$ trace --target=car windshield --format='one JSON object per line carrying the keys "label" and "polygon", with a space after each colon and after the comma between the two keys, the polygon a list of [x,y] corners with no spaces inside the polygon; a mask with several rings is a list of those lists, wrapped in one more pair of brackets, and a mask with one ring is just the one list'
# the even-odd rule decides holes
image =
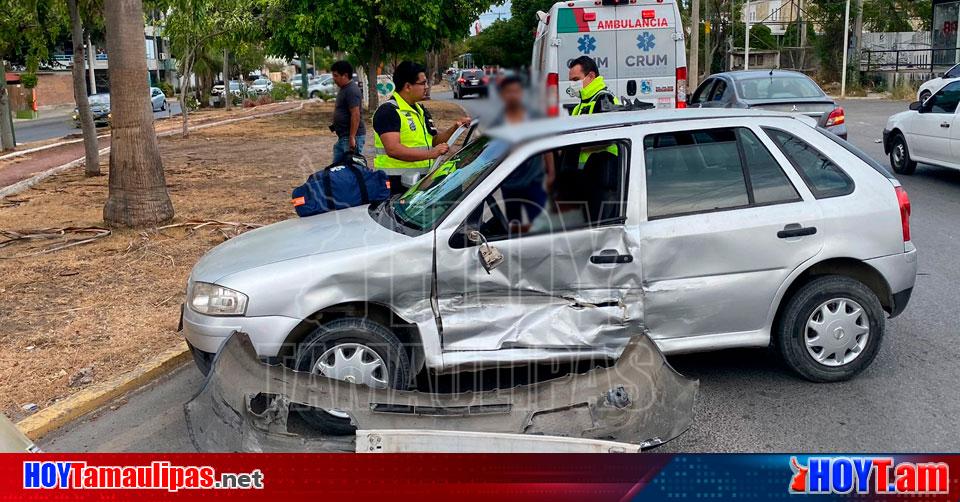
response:
{"label": "car windshield", "polygon": [[504,140],[482,137],[467,146],[427,174],[401,197],[396,197],[390,201],[392,211],[399,222],[406,226],[420,231],[432,228],[448,210],[455,206],[486,174],[497,166],[510,150],[510,143]]}
{"label": "car windshield", "polygon": [[466,71],[461,74],[465,78],[474,78],[472,79],[478,78],[482,76],[482,72],[478,71]]}
{"label": "car windshield", "polygon": [[269,83],[269,80],[265,79],[259,79],[254,82],[255,85],[265,85]]}
{"label": "car windshield", "polygon": [[230,84],[230,89],[233,90],[239,89],[239,87],[240,87],[238,82],[231,81]]}
{"label": "car windshield", "polygon": [[823,97],[824,93],[813,81],[806,77],[798,76],[792,77],[775,76],[771,77],[763,77],[738,80],[736,82],[738,92],[742,99],[749,100],[757,100],[803,98],[814,98]]}

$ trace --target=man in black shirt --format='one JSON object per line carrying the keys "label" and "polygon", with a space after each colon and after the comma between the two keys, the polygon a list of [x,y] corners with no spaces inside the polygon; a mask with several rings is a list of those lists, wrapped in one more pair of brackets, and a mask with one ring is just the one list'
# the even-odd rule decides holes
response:
{"label": "man in black shirt", "polygon": [[361,153],[365,142],[365,127],[361,118],[362,92],[359,86],[353,79],[353,67],[348,61],[337,61],[331,67],[334,82],[340,88],[336,98],[332,128],[338,137],[333,149],[333,163],[339,162],[345,153],[349,151]]}

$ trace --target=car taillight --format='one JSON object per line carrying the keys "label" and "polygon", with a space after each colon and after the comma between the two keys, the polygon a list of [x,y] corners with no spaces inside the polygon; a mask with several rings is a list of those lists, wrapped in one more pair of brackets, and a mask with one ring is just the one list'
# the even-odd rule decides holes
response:
{"label": "car taillight", "polygon": [[686,102],[687,96],[687,67],[678,67],[676,70],[676,108],[686,108],[687,104]]}
{"label": "car taillight", "polygon": [[485,77],[482,78],[482,82],[484,85],[488,84],[489,80],[489,78],[485,76]]}
{"label": "car taillight", "polygon": [[845,113],[842,107],[836,106],[829,114],[826,121],[826,127],[840,125],[845,123]]}
{"label": "car taillight", "polygon": [[463,84],[466,82],[464,78],[459,78],[458,81],[458,83]]}
{"label": "car taillight", "polygon": [[906,242],[911,240],[909,219],[911,214],[911,206],[908,194],[902,186],[897,186],[895,189],[899,205],[901,219],[903,239]]}
{"label": "car taillight", "polygon": [[547,75],[546,86],[546,98],[547,116],[551,117],[555,117],[559,116],[559,77],[558,73],[550,73]]}

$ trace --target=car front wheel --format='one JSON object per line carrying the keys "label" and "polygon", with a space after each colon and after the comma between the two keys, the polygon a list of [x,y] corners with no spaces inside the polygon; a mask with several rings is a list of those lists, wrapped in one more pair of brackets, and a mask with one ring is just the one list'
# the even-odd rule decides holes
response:
{"label": "car front wheel", "polygon": [[877,354],[884,334],[884,312],[875,293],[862,283],[849,277],[832,275],[817,278],[804,285],[790,298],[782,315],[777,331],[776,342],[782,356],[789,367],[807,379],[816,382],[834,382],[847,380],[858,374],[870,365]]}
{"label": "car front wheel", "polygon": [[[369,319],[349,317],[332,321],[319,327],[298,345],[295,361],[295,369],[322,375],[332,378],[375,388],[405,388],[409,380],[411,360],[402,344],[389,328]],[[323,410],[314,408],[294,407],[300,416],[309,424],[323,433],[333,435],[353,435],[356,429],[351,423],[347,414],[338,410]]]}
{"label": "car front wheel", "polygon": [[891,142],[890,155],[889,153],[891,167],[899,174],[910,175],[914,173],[918,164],[911,159],[906,140],[902,134],[896,133]]}

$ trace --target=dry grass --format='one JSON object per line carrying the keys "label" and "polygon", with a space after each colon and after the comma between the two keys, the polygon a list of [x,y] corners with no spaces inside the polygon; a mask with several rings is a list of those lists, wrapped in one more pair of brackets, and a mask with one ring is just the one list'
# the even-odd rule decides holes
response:
{"label": "dry grass", "polygon": [[[187,227],[143,231],[121,230],[88,244],[36,256],[11,258],[30,250],[19,243],[0,249],[0,411],[15,419],[23,417],[22,404],[35,403],[43,407],[80,389],[69,386],[70,378],[82,368],[92,367],[95,383],[124,372],[183,340],[176,331],[186,280],[194,263],[210,248],[224,241],[228,235],[211,225],[194,231]],[[183,139],[178,136],[162,138],[160,144],[170,194],[178,215],[174,223],[211,219],[264,225],[295,216],[289,203],[289,192],[310,173],[328,164],[334,138],[327,128],[332,116],[332,103],[308,105],[303,111],[205,129]],[[22,193],[0,201],[0,229],[18,230],[42,228],[102,226],[102,209],[107,193],[107,177],[87,178],[77,169],[45,181]],[[451,103],[431,102],[428,106],[442,127],[463,112]],[[367,140],[372,152],[372,127]]]}

